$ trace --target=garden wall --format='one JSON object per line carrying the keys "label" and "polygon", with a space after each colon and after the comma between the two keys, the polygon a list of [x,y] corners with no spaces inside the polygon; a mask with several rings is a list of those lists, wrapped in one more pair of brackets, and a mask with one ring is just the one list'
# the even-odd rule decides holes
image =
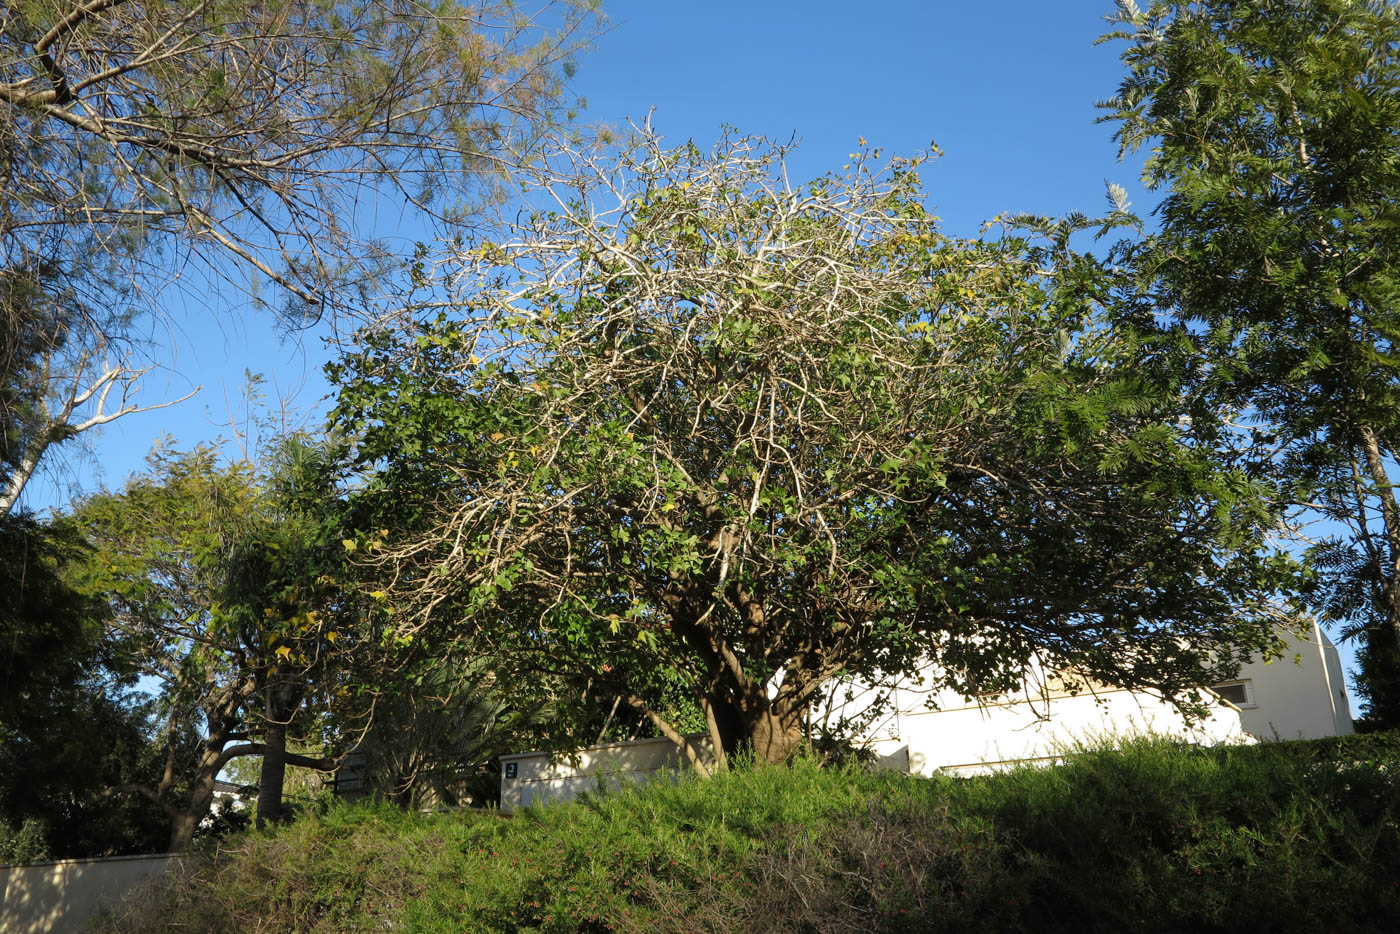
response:
{"label": "garden wall", "polygon": [[0,867],[0,932],[7,934],[42,934],[77,931],[103,908],[114,907],[124,894],[138,883],[166,870],[176,857],[170,854],[52,861]]}

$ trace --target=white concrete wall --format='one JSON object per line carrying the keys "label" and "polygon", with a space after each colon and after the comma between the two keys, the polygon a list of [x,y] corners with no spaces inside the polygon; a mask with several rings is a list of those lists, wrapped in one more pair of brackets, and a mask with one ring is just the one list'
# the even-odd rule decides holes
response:
{"label": "white concrete wall", "polygon": [[[581,793],[597,789],[600,785],[612,788],[629,781],[647,781],[661,774],[684,771],[690,768],[684,756],[671,741],[663,738],[602,745],[581,750],[570,757],[542,752],[534,752],[502,756],[501,809],[505,814],[543,800],[571,800]],[[711,764],[714,758],[708,737],[691,735],[688,739],[703,761]]]}
{"label": "white concrete wall", "polygon": [[[1096,736],[1128,735],[1148,731],[1198,742],[1236,742],[1241,731],[1259,739],[1307,739],[1351,733],[1353,728],[1338,652],[1315,622],[1302,634],[1286,633],[1283,657],[1243,665],[1238,680],[1248,683],[1251,703],[1239,706],[1217,700],[1208,721],[1189,729],[1170,705],[1146,691],[1131,692],[1105,685],[1081,684],[1074,695],[1060,677],[1043,665],[1031,663],[1019,695],[971,702],[948,690],[930,691],[915,678],[903,679],[888,689],[853,683],[838,690],[816,717],[833,726],[842,718],[857,725],[871,747],[883,751],[909,745],[912,771],[921,771],[913,762],[934,763],[937,768],[964,768],[976,762],[1008,761],[1049,756],[1047,749]],[[925,670],[926,683],[936,683],[936,671]]]}
{"label": "white concrete wall", "polygon": [[1309,739],[1352,733],[1353,727],[1338,650],[1314,622],[1304,635],[1287,634],[1288,645],[1282,657],[1268,662],[1256,661],[1242,667],[1239,678],[1250,683],[1253,705],[1241,707],[1241,715],[1245,730],[1262,739]]}
{"label": "white concrete wall", "polygon": [[[1252,703],[1241,707],[1216,698],[1204,720],[1188,723],[1172,705],[1147,691],[1131,691],[1093,683],[1072,684],[1041,665],[1031,665],[1021,694],[972,702],[950,691],[929,691],[915,676],[886,689],[853,682],[837,689],[813,719],[832,728],[842,723],[879,757],[878,766],[922,775],[980,773],[1015,762],[1049,761],[1079,746],[1151,733],[1207,745],[1330,736],[1353,731],[1337,652],[1315,623],[1303,636],[1289,635],[1284,658],[1244,665],[1239,679],[1249,683]],[[584,749],[573,762],[538,753],[502,757],[503,766],[515,762],[517,777],[502,779],[502,810],[508,811],[542,799],[568,799],[599,785],[642,779],[660,771],[688,768],[676,748],[663,738]],[[936,683],[930,670],[924,683]]]}
{"label": "white concrete wall", "polygon": [[41,862],[0,867],[0,892],[4,893],[0,906],[0,931],[4,934],[58,934],[81,931],[86,923],[103,909],[114,908],[128,891],[141,882],[165,871],[177,856],[163,855]]}
{"label": "white concrete wall", "polygon": [[1099,690],[1094,692],[1050,697],[1034,703],[1022,700],[968,704],[937,710],[918,708],[901,710],[895,735],[880,735],[869,746],[883,758],[905,750],[910,774],[972,774],[1019,762],[1050,761],[1083,745],[1117,741],[1141,735],[1167,736],[1207,745],[1252,742],[1241,727],[1238,713],[1226,704],[1217,705],[1206,719],[1189,725],[1175,708],[1158,697],[1119,689]]}

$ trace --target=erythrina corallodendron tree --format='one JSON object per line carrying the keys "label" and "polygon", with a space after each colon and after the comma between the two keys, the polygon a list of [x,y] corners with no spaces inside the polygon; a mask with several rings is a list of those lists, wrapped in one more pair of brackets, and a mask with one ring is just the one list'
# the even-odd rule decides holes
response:
{"label": "erythrina corallodendron tree", "polygon": [[1393,486],[1400,431],[1400,359],[1396,356],[1400,300],[1400,14],[1393,3],[1362,0],[1213,0],[1205,3],[1154,3],[1144,10],[1124,1],[1115,37],[1131,41],[1123,56],[1129,71],[1116,97],[1106,103],[1124,149],[1150,145],[1144,180],[1164,189],[1161,232],[1136,248],[1132,257],[1174,330],[1201,335],[1198,368],[1223,400],[1255,416],[1254,444],[1276,450],[1300,500],[1342,527],[1312,551],[1322,573],[1317,605],[1330,617],[1363,637],[1361,688],[1373,717],[1400,724],[1400,506]]}
{"label": "erythrina corallodendron tree", "polygon": [[1050,241],[961,242],[942,236],[922,206],[918,159],[885,161],[863,149],[841,174],[790,186],[782,146],[728,137],[712,151],[665,148],[648,132],[618,156],[562,152],[529,195],[534,207],[502,241],[466,244],[438,269],[437,287],[393,321],[361,334],[362,348],[334,366],[340,421],[363,437],[361,460],[376,475],[366,494],[395,503],[404,525],[372,556],[403,639],[448,632],[482,647],[523,680],[545,672],[616,692],[707,768],[651,699],[678,681],[702,710],[721,763],[740,748],[767,762],[785,761],[802,743],[804,715],[844,675],[879,681],[933,662],[941,684],[970,695],[1014,689],[1032,658],[1101,682],[1156,688],[1188,705],[1195,687],[1225,676],[1243,656],[1270,651],[1282,611],[1272,599],[1294,566],[1263,543],[1276,520],[1246,465],[1215,448],[1211,415],[1177,392],[1175,360],[1118,342],[1094,320],[1111,282],[1099,263],[1068,250],[1069,223]]}
{"label": "erythrina corallodendron tree", "polygon": [[46,451],[85,429],[140,408],[134,398],[143,368],[131,316],[162,312],[173,286],[193,306],[227,286],[232,292],[208,303],[212,312],[243,304],[270,306],[293,317],[325,318],[362,304],[378,278],[398,264],[361,220],[384,206],[412,225],[470,218],[482,184],[558,115],[568,56],[585,33],[592,4],[560,0],[526,11],[498,0],[349,0],[340,3],[315,0],[20,0],[0,8],[0,379],[0,512],[8,512]]}

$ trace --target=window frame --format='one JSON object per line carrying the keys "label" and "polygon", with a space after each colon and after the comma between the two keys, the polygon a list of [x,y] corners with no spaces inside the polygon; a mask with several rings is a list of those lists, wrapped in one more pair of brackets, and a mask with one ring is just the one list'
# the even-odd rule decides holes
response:
{"label": "window frame", "polygon": [[[1211,689],[1216,695],[1240,709],[1252,709],[1258,706],[1251,678],[1241,678],[1212,685]],[[1243,690],[1245,698],[1244,702],[1238,702],[1222,693],[1221,689],[1238,687]]]}

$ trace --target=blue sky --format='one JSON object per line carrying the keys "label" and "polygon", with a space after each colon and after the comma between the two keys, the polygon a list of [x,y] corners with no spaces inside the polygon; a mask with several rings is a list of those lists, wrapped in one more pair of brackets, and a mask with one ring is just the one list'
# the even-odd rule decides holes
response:
{"label": "blue sky", "polygon": [[[690,0],[605,0],[606,30],[578,59],[572,89],[588,102],[580,118],[621,127],[652,112],[653,126],[670,141],[709,145],[727,123],[742,132],[802,141],[788,168],[797,180],[841,167],[861,137],[893,154],[912,154],[936,141],[945,154],[923,172],[931,206],[952,235],[975,236],[982,222],[1002,212],[1057,214],[1102,211],[1106,179],[1124,185],[1138,212],[1147,213],[1156,200],[1138,184],[1139,159],[1119,163],[1110,125],[1096,123],[1095,101],[1113,94],[1122,73],[1118,44],[1094,45],[1114,7],[1112,0],[1014,0],[978,4],[945,0],[882,0],[861,5],[823,0]],[[226,313],[171,310],[172,327],[151,335],[168,350],[168,369],[147,377],[143,398],[147,403],[177,397],[201,384],[199,396],[177,407],[124,419],[106,428],[89,460],[70,455],[49,461],[49,472],[32,483],[26,504],[39,508],[65,503],[72,490],[119,485],[161,435],[171,435],[179,447],[229,435],[228,422],[247,411],[241,396],[245,368],[265,375],[267,392],[314,420],[323,407],[325,350],[315,332],[287,340],[269,316],[238,312],[238,295],[221,296]]]}
{"label": "blue sky", "polygon": [[1120,74],[1116,47],[1093,45],[1114,5],[1110,0],[1070,0],[976,4],[943,0],[887,0],[861,5],[820,0],[686,3],[616,0],[606,6],[612,27],[580,61],[577,90],[587,98],[593,119],[616,121],[655,109],[654,125],[673,141],[709,141],[726,122],[745,132],[803,141],[793,169],[800,175],[816,175],[841,165],[861,137],[894,153],[909,154],[936,140],[947,155],[926,173],[932,203],[952,234],[974,234],[982,220],[1004,211],[1051,213],[1101,208],[1105,178],[1113,178],[1138,194],[1137,167],[1118,164],[1109,125],[1095,125],[1095,101],[1114,93]]}
{"label": "blue sky", "polygon": [[[1153,203],[1137,183],[1138,165],[1118,163],[1109,125],[1096,125],[1094,102],[1114,92],[1120,75],[1116,47],[1093,45],[1113,7],[1111,0],[1006,1],[1000,4],[891,0],[861,6],[816,0],[674,2],[670,0],[613,0],[604,3],[605,32],[578,58],[573,90],[588,102],[581,119],[622,127],[653,112],[653,125],[671,142],[711,143],[727,123],[741,132],[802,141],[789,166],[796,179],[816,176],[843,165],[861,137],[893,154],[913,154],[936,141],[946,154],[923,172],[931,204],[951,234],[975,236],[982,221],[1004,211],[1052,214],[1103,209],[1105,179],[1123,183],[1139,210]],[[26,494],[26,504],[37,509],[63,504],[75,490],[119,486],[162,434],[181,447],[230,435],[228,423],[246,411],[242,396],[245,369],[264,374],[267,393],[314,419],[327,389],[319,374],[328,354],[315,331],[292,338],[279,334],[270,315],[249,313],[235,291],[228,290],[183,309],[177,298],[151,339],[163,349],[164,369],[147,375],[140,399],[148,404],[179,397],[200,385],[199,395],[177,407],[131,416],[107,427],[87,459],[72,449],[52,457]],[[378,235],[399,234],[392,218]]]}

